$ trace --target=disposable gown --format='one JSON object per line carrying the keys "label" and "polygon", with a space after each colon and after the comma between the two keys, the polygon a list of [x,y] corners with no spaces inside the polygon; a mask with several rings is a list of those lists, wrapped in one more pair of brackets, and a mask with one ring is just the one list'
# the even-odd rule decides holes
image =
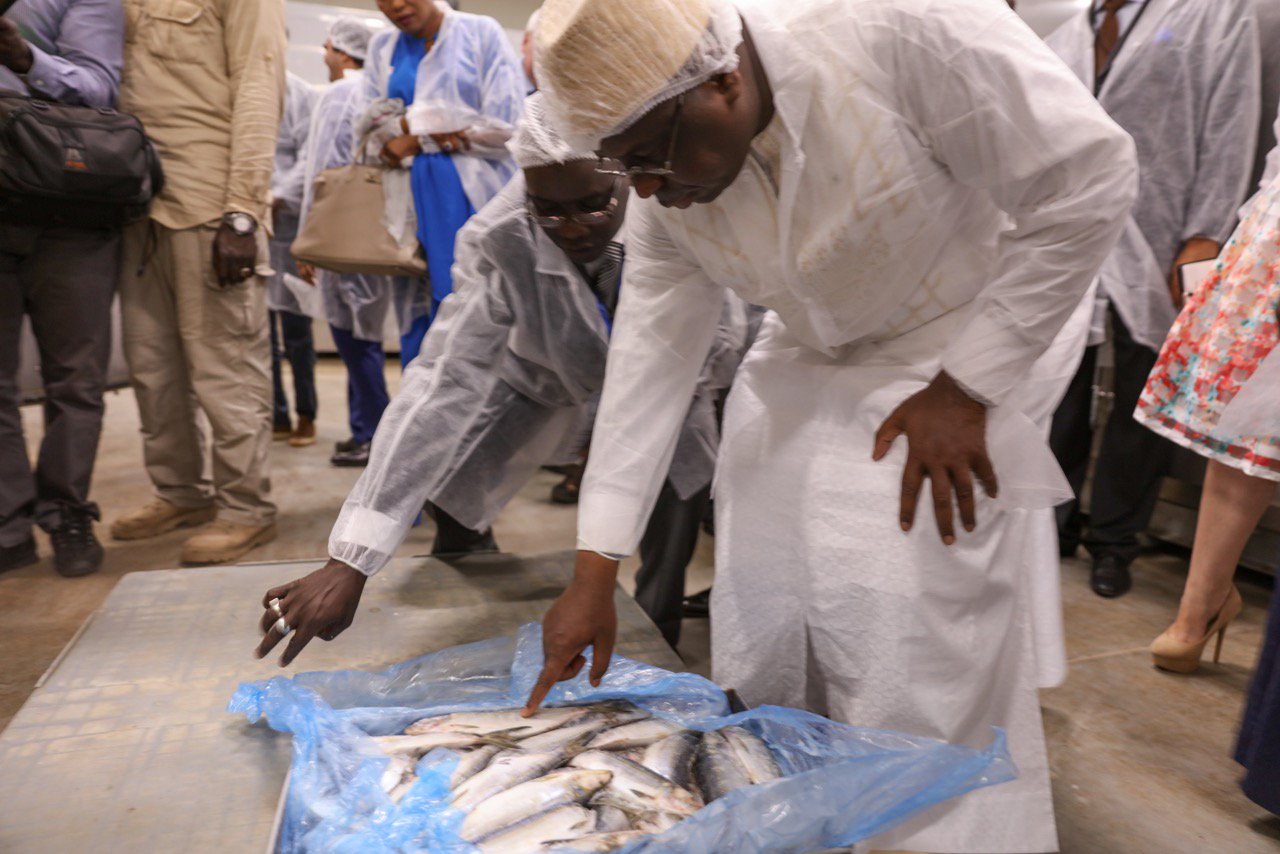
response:
{"label": "disposable gown", "polygon": [[[539,466],[549,461],[579,423],[586,404],[602,386],[609,334],[598,300],[576,267],[527,216],[523,176],[519,175],[460,232],[454,275],[458,286],[444,302],[426,338],[421,356],[407,368],[400,389],[378,427],[369,464],[345,502],[330,537],[330,555],[370,575],[380,569],[392,555],[425,502],[430,501],[470,528],[485,529]],[[685,427],[681,453],[669,467],[673,478],[692,493],[709,483],[715,460],[714,413],[710,412],[715,390],[728,382],[745,346],[746,308],[734,298],[718,309],[714,347],[703,363],[697,397],[706,403],[690,407],[688,394],[681,409]]]}
{"label": "disposable gown", "polygon": [[[1140,193],[1117,247],[1100,270],[1100,298],[1113,304],[1136,341],[1158,352],[1177,314],[1167,289],[1173,261],[1185,240],[1202,236],[1223,244],[1235,228],[1237,211],[1250,189],[1260,109],[1260,56],[1253,0],[1215,0],[1208,2],[1149,0],[1121,47],[1097,96],[1107,113],[1135,139],[1140,169]],[[1046,40],[1091,91],[1095,90],[1095,36],[1088,13],[1082,10]]]}
{"label": "disposable gown", "polygon": [[[465,131],[472,144],[471,150],[453,153],[452,160],[472,208],[479,212],[512,177],[516,169],[506,147],[521,113],[526,86],[521,63],[500,24],[488,17],[460,12],[437,2],[446,14],[434,45],[419,66],[413,104],[408,105],[406,116],[411,132],[419,135],[424,153],[440,152],[428,134]],[[370,104],[387,96],[392,57],[400,31],[391,28],[373,35],[365,75],[365,99]],[[394,278],[394,304],[402,335],[407,334],[415,319],[431,312],[432,294],[425,279]],[[402,223],[416,220],[412,213],[413,198],[406,193],[400,196],[410,209],[403,217],[389,216],[389,221]]]}
{"label": "disposable gown", "polygon": [[[303,205],[303,220],[313,198],[315,178],[325,170],[351,164],[355,154],[354,125],[364,105],[363,72],[349,69],[343,79],[333,83],[321,94],[313,112],[306,156]],[[321,290],[326,317],[332,326],[352,332],[355,338],[366,341],[381,341],[388,311],[392,301],[392,288],[388,277],[358,274],[344,274],[317,269],[317,285]]]}
{"label": "disposable gown", "polygon": [[[773,311],[738,372],[727,406],[716,475],[717,539],[712,655],[715,681],[736,687],[748,702],[804,706],[846,722],[892,728],[964,743],[987,743],[992,724],[1007,728],[1019,780],[966,796],[879,840],[872,848],[946,852],[1038,852],[1058,850],[1037,691],[1066,673],[1051,508],[1070,494],[1046,444],[1048,420],[1080,360],[1092,307],[1083,302],[1137,192],[1133,144],[1065,67],[1003,3],[978,0],[756,0],[738,4],[772,88],[775,113],[737,179],[714,203],[676,211],[645,202],[634,208],[627,269],[579,512],[579,548],[620,555],[633,552],[654,502],[718,318],[724,288]],[[988,446],[1000,483],[999,500],[978,497],[978,530],[944,547],[926,497],[910,533],[900,531],[897,510],[907,443],[900,437],[885,461],[871,462],[875,431],[893,409],[931,380],[941,368],[988,403]]]}
{"label": "disposable gown", "polygon": [[283,208],[275,211],[273,218],[273,230],[268,243],[272,269],[276,272],[268,281],[268,305],[273,310],[284,310],[296,314],[305,314],[297,299],[282,281],[286,273],[297,273],[289,248],[296,236],[304,189],[308,137],[318,93],[307,81],[290,72],[286,78],[286,92],[277,141],[271,190],[273,199],[283,202]]}

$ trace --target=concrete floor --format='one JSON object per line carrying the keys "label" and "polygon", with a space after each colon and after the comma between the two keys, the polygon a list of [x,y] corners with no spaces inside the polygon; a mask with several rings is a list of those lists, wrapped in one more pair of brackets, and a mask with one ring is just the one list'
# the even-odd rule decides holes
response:
{"label": "concrete floor", "polygon": [[[1257,576],[1241,579],[1248,610],[1228,635],[1222,663],[1186,678],[1153,670],[1144,648],[1172,617],[1186,565],[1184,556],[1163,554],[1143,558],[1137,567],[1135,592],[1117,601],[1102,600],[1087,590],[1087,562],[1065,560],[1063,574],[1071,673],[1065,685],[1042,694],[1063,852],[1233,852],[1280,852],[1280,822],[1241,797],[1236,786],[1239,770],[1229,758],[1240,710],[1261,637],[1268,587]],[[41,535],[42,562],[0,577],[0,728],[6,725],[53,659],[124,573],[176,566],[183,531],[140,543],[112,543],[100,528],[108,553],[102,573],[72,581],[56,576],[49,561],[47,540]],[[251,555],[257,560],[323,558],[330,524],[359,471],[335,469],[326,464],[333,442],[346,438],[343,369],[335,360],[322,360],[317,374],[321,404],[318,445],[303,450],[274,445],[272,481],[280,512],[280,538]],[[150,497],[150,488],[142,471],[137,416],[131,392],[110,393],[94,489],[106,523]],[[500,544],[507,551],[528,553],[573,547],[575,511],[546,500],[556,476],[541,472],[512,502],[494,528]],[[708,634],[706,621],[687,621],[680,651],[691,670],[707,673]],[[711,541],[704,537],[688,581],[689,592],[705,588],[711,581]],[[427,553],[433,532],[425,527],[412,531],[403,554]],[[34,450],[40,434],[39,408],[23,410],[29,446]],[[633,560],[624,567],[624,584],[630,584],[636,567]],[[388,378],[393,383],[399,372],[389,365]],[[257,639],[245,637],[246,653]]]}

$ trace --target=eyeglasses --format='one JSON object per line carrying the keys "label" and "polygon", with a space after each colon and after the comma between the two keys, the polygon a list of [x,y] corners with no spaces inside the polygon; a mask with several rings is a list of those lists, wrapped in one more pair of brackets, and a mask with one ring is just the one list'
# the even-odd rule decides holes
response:
{"label": "eyeglasses", "polygon": [[684,92],[677,97],[671,127],[667,153],[665,161],[661,166],[653,165],[640,165],[626,166],[621,170],[608,168],[602,159],[596,170],[601,173],[631,178],[640,177],[666,177],[674,174],[672,164],[677,142],[685,95]]}
{"label": "eyeglasses", "polygon": [[619,190],[620,180],[615,180],[610,192],[610,199],[604,207],[596,210],[580,211],[566,215],[545,215],[538,210],[533,199],[526,195],[526,204],[529,215],[538,226],[550,229],[557,229],[569,221],[582,226],[593,227],[605,224],[615,216],[619,203]]}

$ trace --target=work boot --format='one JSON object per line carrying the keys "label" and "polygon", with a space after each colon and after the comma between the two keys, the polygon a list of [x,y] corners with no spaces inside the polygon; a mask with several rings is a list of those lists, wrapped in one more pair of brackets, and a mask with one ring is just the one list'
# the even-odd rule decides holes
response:
{"label": "work boot", "polygon": [[288,442],[290,446],[299,448],[309,446],[315,444],[316,440],[316,431],[314,422],[311,418],[299,417],[298,424],[289,437]]}
{"label": "work boot", "polygon": [[54,567],[60,575],[70,578],[88,575],[98,571],[103,563],[104,551],[93,531],[94,516],[81,510],[63,510],[63,519],[59,527],[50,532],[54,553]]}
{"label": "work boot", "polygon": [[29,535],[26,540],[13,546],[0,546],[0,573],[18,569],[36,563],[38,559],[35,538]]}
{"label": "work boot", "polygon": [[118,540],[136,540],[154,537],[175,529],[201,525],[211,521],[216,517],[216,509],[212,504],[196,508],[181,508],[161,498],[154,498],[144,506],[115,520],[110,529],[112,538]]}
{"label": "work boot", "polygon": [[268,543],[276,538],[277,530],[274,522],[262,526],[242,525],[219,519],[207,528],[189,539],[183,545],[181,559],[183,563],[201,565],[233,562],[258,546]]}

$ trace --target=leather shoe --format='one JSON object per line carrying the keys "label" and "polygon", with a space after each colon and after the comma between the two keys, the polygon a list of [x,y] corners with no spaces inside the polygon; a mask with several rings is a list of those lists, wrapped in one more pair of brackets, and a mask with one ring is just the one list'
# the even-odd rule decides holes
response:
{"label": "leather shoe", "polygon": [[0,573],[21,568],[36,563],[38,559],[36,544],[34,537],[29,536],[26,540],[13,546],[0,546]]}
{"label": "leather shoe", "polygon": [[709,604],[711,588],[686,597],[683,601],[683,617],[697,619],[709,617]]}
{"label": "leather shoe", "polygon": [[103,563],[104,551],[93,531],[93,516],[88,513],[67,510],[63,514],[63,520],[59,527],[50,532],[53,548],[55,569],[61,575],[68,578],[85,576],[97,572]]}
{"label": "leather shoe", "polygon": [[335,453],[349,452],[355,449],[359,444],[353,436],[345,440],[334,443],[334,449]]}
{"label": "leather shoe", "polygon": [[338,467],[364,467],[368,465],[371,443],[366,443],[355,445],[348,450],[335,452],[330,460],[332,465]]}
{"label": "leather shoe", "polygon": [[1091,574],[1090,584],[1092,589],[1097,595],[1107,598],[1115,598],[1123,595],[1131,589],[1132,581],[1128,563],[1113,555],[1104,555],[1095,559]]}

